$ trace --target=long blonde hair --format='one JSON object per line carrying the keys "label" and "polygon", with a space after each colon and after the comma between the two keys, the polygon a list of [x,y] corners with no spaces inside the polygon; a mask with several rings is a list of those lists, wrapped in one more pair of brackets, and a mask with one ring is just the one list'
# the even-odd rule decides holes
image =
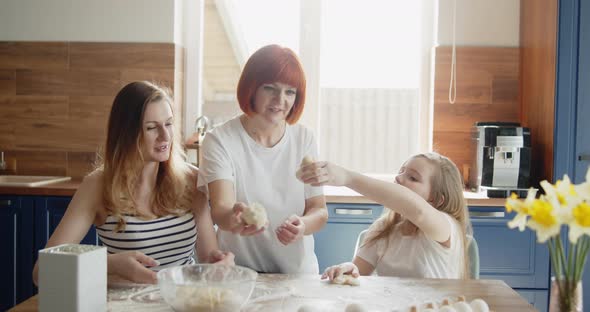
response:
{"label": "long blonde hair", "polygon": [[[472,235],[472,229],[466,202],[463,193],[463,184],[461,175],[457,167],[449,158],[434,152],[413,155],[410,159],[422,157],[435,164],[437,169],[433,175],[431,181],[431,193],[432,203],[442,203],[436,209],[448,214],[457,220],[460,225],[464,255],[463,278],[468,280],[469,276],[469,264],[467,235]],[[391,209],[387,209],[383,215],[376,222],[381,222],[383,226],[367,239],[364,244],[371,245],[382,239],[388,240],[396,225],[402,220],[400,215],[396,213]]]}
{"label": "long blonde hair", "polygon": [[[120,90],[114,100],[111,110],[108,123],[106,142],[101,165],[97,170],[103,170],[103,187],[102,196],[105,207],[109,213],[118,219],[117,230],[122,230],[126,226],[122,215],[137,215],[143,217],[137,210],[135,191],[141,171],[144,165],[144,158],[142,154],[143,136],[143,118],[146,106],[150,103],[162,100],[166,101],[172,110],[172,100],[168,91],[156,85],[146,81],[130,83]],[[174,135],[170,147],[170,156],[168,160],[159,163],[154,191],[149,201],[153,213],[159,217],[166,215],[182,215],[190,210],[190,204],[193,193],[192,180],[190,176],[191,169],[185,161],[185,156],[180,141],[179,135]]]}

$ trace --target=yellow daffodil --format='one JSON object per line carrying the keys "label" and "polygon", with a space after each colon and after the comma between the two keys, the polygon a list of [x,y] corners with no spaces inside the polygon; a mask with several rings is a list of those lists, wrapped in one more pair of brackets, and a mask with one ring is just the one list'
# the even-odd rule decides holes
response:
{"label": "yellow daffodil", "polygon": [[569,239],[573,244],[577,243],[578,238],[582,235],[585,234],[590,236],[590,204],[580,199],[576,206],[572,209],[572,213],[573,217],[571,222],[568,223],[569,227]]}
{"label": "yellow daffodil", "polygon": [[527,223],[528,227],[536,231],[538,242],[543,243],[547,241],[550,238],[559,234],[561,225],[556,215],[554,206],[543,196],[539,199],[535,199],[530,208],[530,215],[531,217]]}
{"label": "yellow daffodil", "polygon": [[518,214],[508,223],[508,227],[512,229],[517,227],[521,232],[525,230],[528,217],[529,217],[529,208],[532,204],[536,196],[537,189],[530,188],[524,201],[520,200],[514,192],[509,199],[508,197],[506,204],[506,209],[508,213],[514,211]]}
{"label": "yellow daffodil", "polygon": [[[571,288],[563,285],[577,285],[581,279],[590,245],[590,167],[585,182],[577,185],[572,184],[567,174],[553,185],[546,181],[539,183],[546,193],[537,199],[535,198],[536,192],[529,191],[527,198],[525,201],[518,199],[515,194],[506,200],[506,212],[516,211],[516,217],[507,224],[511,228],[518,227],[522,232],[525,226],[536,232],[538,242],[543,243],[548,241],[548,246],[557,284],[561,290],[559,294],[560,306],[564,306],[564,311],[571,310],[569,306],[571,296],[576,292],[576,288]],[[560,235],[562,224],[568,227],[569,239],[563,247]]]}

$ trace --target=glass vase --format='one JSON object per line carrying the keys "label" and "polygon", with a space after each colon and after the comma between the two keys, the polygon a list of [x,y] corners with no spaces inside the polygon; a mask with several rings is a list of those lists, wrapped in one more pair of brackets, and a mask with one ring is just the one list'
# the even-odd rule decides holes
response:
{"label": "glass vase", "polygon": [[563,283],[562,287],[567,288],[566,294],[562,294],[555,278],[556,277],[551,277],[550,301],[549,312],[583,312],[583,299],[582,284],[580,280],[574,289],[571,284],[570,287],[566,287],[565,283]]}

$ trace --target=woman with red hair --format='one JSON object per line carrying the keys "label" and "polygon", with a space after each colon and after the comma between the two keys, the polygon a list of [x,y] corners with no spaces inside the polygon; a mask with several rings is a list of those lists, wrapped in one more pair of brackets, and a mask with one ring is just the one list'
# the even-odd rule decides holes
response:
{"label": "woman with red hair", "polygon": [[[203,157],[198,186],[209,195],[213,221],[218,225],[218,237],[221,249],[233,251],[236,264],[249,267],[259,272],[272,273],[319,273],[312,234],[320,230],[326,223],[328,215],[322,188],[303,184],[297,180],[295,174],[305,156],[317,157],[316,143],[311,131],[296,123],[302,114],[305,102],[305,76],[300,61],[291,49],[275,45],[269,45],[259,49],[249,58],[242,72],[237,89],[237,98],[243,114],[214,129],[206,137],[203,143]],[[248,225],[244,219],[244,213],[250,210],[255,202],[266,209],[268,222],[262,226]]]}

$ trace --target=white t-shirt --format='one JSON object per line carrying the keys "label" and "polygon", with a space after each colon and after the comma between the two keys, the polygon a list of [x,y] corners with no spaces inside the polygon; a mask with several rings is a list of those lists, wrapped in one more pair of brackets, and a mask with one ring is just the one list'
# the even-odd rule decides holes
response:
{"label": "white t-shirt", "polygon": [[293,214],[302,216],[305,208],[305,200],[317,196],[323,196],[323,188],[306,185],[296,179],[295,175],[304,156],[308,155],[317,159],[315,140],[311,131],[300,125],[287,125],[284,135],[276,145],[270,148],[259,145],[247,133],[241,123],[240,118],[236,117],[207,134],[203,143],[202,167],[199,173],[198,187],[208,194],[207,184],[217,180],[228,180],[233,183],[237,201],[247,204],[260,203],[266,208],[270,226],[263,232],[253,236],[243,236],[219,229],[217,233],[220,249],[234,252],[236,264],[251,268],[259,272],[276,273],[307,273],[318,274],[319,270],[317,258],[314,252],[314,240],[312,235],[306,235],[300,240],[285,246],[277,239],[275,229]]}
{"label": "white t-shirt", "polygon": [[[356,255],[373,265],[376,275],[418,278],[440,278],[457,279],[462,277],[464,257],[460,226],[457,220],[450,216],[445,214],[451,226],[451,243],[450,248],[444,247],[439,243],[425,236],[419,229],[415,235],[407,236],[402,235],[400,226],[396,226],[389,238],[388,245],[386,239],[381,239],[375,243],[362,246]],[[370,228],[365,237],[371,237],[380,229],[384,226],[382,221],[376,221]]]}

